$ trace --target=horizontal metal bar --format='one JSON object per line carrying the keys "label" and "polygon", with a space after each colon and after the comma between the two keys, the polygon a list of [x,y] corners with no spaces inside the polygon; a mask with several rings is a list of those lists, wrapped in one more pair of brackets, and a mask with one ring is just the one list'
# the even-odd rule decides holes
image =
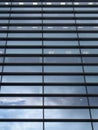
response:
{"label": "horizontal metal bar", "polygon": [[[44,0],[46,1],[42,0],[27,0],[29,1],[25,0],[23,0],[21,1],[26,3],[27,2],[54,2],[52,3],[57,2],[67,2],[65,3],[70,2],[81,2],[79,3],[86,2],[97,2],[97,0],[73,0],[75,1],[69,0],[64,1],[66,0],[59,0],[61,1],[57,0]],[[12,3],[16,2],[20,2],[20,0],[13,0],[15,1],[7,0],[3,0],[3,2],[14,2]],[[0,2],[2,2],[1,0]]]}
{"label": "horizontal metal bar", "polygon": [[20,93],[22,94],[18,93],[17,94],[15,93],[10,94],[8,93],[0,93],[0,97],[98,97],[98,94],[54,94],[56,93],[52,94],[54,93],[50,94],[34,94],[28,93],[30,94],[26,93]]}
{"label": "horizontal metal bar", "polygon": [[0,57],[5,57],[3,56],[8,57],[98,57],[98,54],[0,54]]}
{"label": "horizontal metal bar", "polygon": [[28,93],[30,94],[24,93],[21,94],[19,93],[20,94],[16,93],[18,94],[14,93],[10,94],[6,93],[7,94],[3,93],[0,93],[0,97],[98,97],[98,94],[54,94],[56,93],[52,94],[54,93],[50,94],[34,94]]}
{"label": "horizontal metal bar", "polygon": [[76,11],[70,10],[42,10],[44,11],[40,10],[32,10],[34,11],[30,10],[32,11],[26,10],[6,10],[8,11],[4,10],[0,10],[0,14],[9,14],[7,13],[16,14],[43,14],[41,13],[46,14],[74,14],[72,13],[81,14],[97,14],[98,12],[97,10],[87,10],[83,9],[85,10],[77,10],[79,11],[75,10]]}
{"label": "horizontal metal bar", "polygon": [[7,30],[0,30],[0,33],[78,33],[76,32],[81,33],[90,33],[95,34],[93,33],[98,33],[98,30],[67,30],[61,29],[63,30],[23,30],[25,29],[21,30],[9,30],[5,29]]}
{"label": "horizontal metal bar", "polygon": [[54,4],[49,5],[43,4],[36,4],[38,5],[28,4],[21,5],[17,4],[17,5],[14,4],[10,5],[12,4],[6,5],[5,4],[3,5],[4,4],[0,5],[0,8],[3,8],[1,7],[6,8],[11,8],[9,7],[16,8],[25,8],[23,7],[28,8],[28,7],[32,8],[30,7],[35,8],[43,8],[41,7],[46,8],[70,8],[68,7],[73,8],[73,7],[78,8],[92,8],[96,7],[97,9],[98,5],[96,4],[91,5],[85,4],[81,4],[77,5],[73,4],[66,4],[68,5],[64,4],[66,5]]}
{"label": "horizontal metal bar", "polygon": [[[46,26],[44,27],[49,26],[69,26],[67,27],[74,26],[91,26],[89,27],[96,26],[94,27],[98,26],[98,23],[0,23],[0,26],[10,26],[8,27],[13,26],[23,26],[21,27],[30,26],[38,26],[36,27],[43,26],[43,27]],[[93,20],[93,19],[92,18],[92,20]]]}
{"label": "horizontal metal bar", "polygon": [[1,105],[3,106],[0,106],[0,109],[98,109],[98,106],[48,106],[50,105],[46,106],[30,106],[32,105],[28,106],[26,105],[24,106],[25,105],[17,106],[13,105],[15,106],[7,106],[9,105],[5,106]]}
{"label": "horizontal metal bar", "polygon": [[23,119],[10,118],[11,119],[6,118],[4,119],[0,119],[0,122],[80,122],[78,123],[83,122],[98,122],[98,119],[56,119],[58,118],[54,119],[27,119],[21,118]]}
{"label": "horizontal metal bar", "polygon": [[41,75],[48,76],[85,76],[83,75],[88,76],[98,76],[98,73],[96,72],[84,72],[86,73],[78,72],[42,72],[44,73],[40,72],[0,72],[0,75],[4,76],[8,75],[6,76],[21,76],[19,75],[28,76],[36,75],[40,75],[43,76]]}
{"label": "horizontal metal bar", "polygon": [[[97,2],[97,0],[73,0],[75,1],[69,0],[65,0],[67,1],[63,0],[58,1],[60,0],[53,0],[55,1],[51,0],[44,0],[46,1],[42,0],[27,0],[29,1],[25,0],[23,0],[21,1],[26,3],[27,2],[54,2],[52,3],[57,2],[81,2],[79,3],[86,2]],[[16,2],[20,2],[20,0],[13,0],[15,1],[7,0],[3,0],[3,2],[14,2],[12,3]],[[1,0],[0,2],[2,2]]]}
{"label": "horizontal metal bar", "polygon": [[98,63],[25,63],[27,62],[23,63],[18,63],[20,62],[15,63],[9,62],[11,63],[0,63],[0,66],[43,66],[41,65],[48,66],[98,66]]}
{"label": "horizontal metal bar", "polygon": [[61,45],[63,46],[57,45],[58,46],[54,45],[42,45],[44,46],[40,45],[0,45],[0,49],[6,49],[4,48],[9,49],[43,49],[41,48],[46,49],[80,49],[78,48],[83,49],[98,49],[98,45],[79,45],[81,46],[75,45],[70,46],[72,45]]}
{"label": "horizontal metal bar", "polygon": [[51,16],[45,17],[47,16],[39,17],[41,16],[37,17],[39,16],[34,17],[33,15],[33,17],[29,16],[13,16],[9,17],[5,16],[7,17],[0,17],[0,20],[9,20],[7,19],[12,20],[60,20],[58,19],[63,20],[98,20],[98,19],[97,15],[96,17],[93,16],[89,17],[91,16],[83,17],[84,16],[80,17],[81,16],[76,17],[72,16],[74,17],[70,16],[66,16],[64,17],[58,16],[54,17],[56,16],[53,16],[49,17]]}
{"label": "horizontal metal bar", "polygon": [[60,82],[56,83],[57,82],[49,83],[50,82],[41,83],[43,82],[39,83],[25,82],[26,83],[22,82],[1,82],[0,85],[3,86],[98,86],[98,83],[96,82],[97,83],[93,82],[88,83],[90,82],[86,83],[82,83],[74,82],[71,83],[67,82],[58,83]]}
{"label": "horizontal metal bar", "polygon": [[17,37],[6,37],[8,38],[4,37],[2,37],[1,36],[0,41],[7,41],[5,40],[10,41],[43,41],[41,40],[46,41],[80,41],[78,40],[83,41],[98,41],[98,37],[94,38],[89,37],[88,39],[88,37],[84,38],[85,37],[81,38],[83,37],[77,38],[55,38],[57,37],[53,38],[33,38],[29,37],[31,38],[25,37],[19,37],[21,38]]}

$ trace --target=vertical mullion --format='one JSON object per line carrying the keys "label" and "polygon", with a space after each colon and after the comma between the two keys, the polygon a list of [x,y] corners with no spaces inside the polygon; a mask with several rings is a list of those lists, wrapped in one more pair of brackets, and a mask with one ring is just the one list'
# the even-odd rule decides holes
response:
{"label": "vertical mullion", "polygon": [[[79,51],[81,56],[82,69],[84,75],[85,72],[83,62],[83,58],[81,54],[82,54],[80,46],[81,46],[80,43],[78,30],[76,16],[74,6],[74,0],[73,0],[72,5],[73,3],[73,10],[75,22],[76,31],[78,40]],[[85,85],[86,94],[88,94],[88,91],[86,83],[86,79],[85,75],[83,76]],[[89,108],[89,111],[90,119],[92,119],[92,116],[91,109]],[[90,105],[89,97],[87,95],[87,102],[89,107],[90,107]],[[92,130],[94,130],[93,123],[94,122],[91,122],[91,126]]]}
{"label": "vertical mullion", "polygon": [[[45,130],[44,117],[44,57],[42,57],[42,73],[43,74],[42,77],[42,91],[43,97],[42,101],[43,107],[43,112],[42,110],[43,114],[43,130]],[[44,55],[44,48],[43,47],[44,45],[43,36],[44,38],[43,33],[43,0],[41,3],[42,7],[41,5],[41,9],[42,13],[41,11],[42,23],[42,56]]]}

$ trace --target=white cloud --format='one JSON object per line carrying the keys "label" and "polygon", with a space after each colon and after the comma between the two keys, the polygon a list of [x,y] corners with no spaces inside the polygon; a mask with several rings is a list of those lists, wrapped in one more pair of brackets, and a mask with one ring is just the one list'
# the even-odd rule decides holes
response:
{"label": "white cloud", "polygon": [[9,97],[5,98],[7,97],[4,97],[0,98],[0,104],[13,104],[13,105],[18,103],[21,102],[25,102],[25,99],[21,98],[17,97],[19,98],[11,98]]}
{"label": "white cloud", "polygon": [[[4,97],[0,98],[0,103],[7,104],[5,103],[14,105],[21,102],[21,105],[24,105],[22,104],[29,105],[41,105],[42,103],[41,98],[37,98],[36,96],[36,98],[34,97],[30,98],[30,97],[25,98],[27,97]],[[23,101],[23,104],[22,103]]]}

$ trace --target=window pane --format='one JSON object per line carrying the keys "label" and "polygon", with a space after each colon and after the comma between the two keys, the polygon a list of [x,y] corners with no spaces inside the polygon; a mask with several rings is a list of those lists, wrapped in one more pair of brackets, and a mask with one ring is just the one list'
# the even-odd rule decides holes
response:
{"label": "window pane", "polygon": [[63,105],[68,106],[84,106],[88,105],[87,100],[87,98],[83,97],[49,97],[45,98],[45,105],[58,105],[58,106],[62,105],[63,107]]}
{"label": "window pane", "polygon": [[68,93],[71,94],[69,93],[75,94],[82,93],[80,94],[86,93],[86,91],[85,86],[45,86],[44,89],[45,93],[56,93],[65,94],[63,93],[68,94]]}
{"label": "window pane", "polygon": [[88,119],[89,117],[89,110],[85,110],[81,109],[80,110],[78,109],[74,110],[76,109],[64,109],[66,110],[62,109],[56,109],[50,110],[52,109],[49,109],[45,110],[45,118],[47,118],[54,119],[52,118],[57,119]]}
{"label": "window pane", "polygon": [[45,78],[45,82],[59,82],[57,83],[62,82],[70,82],[68,81],[73,82],[84,82],[84,80],[83,76],[45,76],[44,80]]}
{"label": "window pane", "polygon": [[44,69],[45,72],[82,72],[82,67],[78,66],[45,66]]}
{"label": "window pane", "polygon": [[10,118],[16,119],[14,118],[19,119],[23,118],[26,119],[37,119],[42,118],[42,110],[38,109],[34,110],[36,109],[0,109],[0,118],[4,119],[5,118],[9,119]]}
{"label": "window pane", "polygon": [[58,130],[62,130],[60,129],[65,130],[65,128],[68,130],[74,130],[72,129],[79,130],[87,130],[87,129],[91,130],[91,124],[89,123],[45,123],[45,129],[48,130],[54,129]]}
{"label": "window pane", "polygon": [[31,130],[29,129],[40,130],[38,129],[42,130],[43,125],[42,124],[42,123],[35,122],[31,123],[27,122],[19,122],[21,123],[17,122],[4,122],[0,123],[0,129],[4,130],[2,129],[6,130],[7,129],[14,130],[12,129],[17,130],[17,129],[20,130]]}
{"label": "window pane", "polygon": [[17,85],[13,86],[1,86],[1,92],[4,93],[34,93],[32,94],[38,93],[42,93],[42,86],[18,86],[20,85],[16,86]]}
{"label": "window pane", "polygon": [[2,81],[5,82],[14,82],[21,83],[21,82],[23,83],[26,82],[24,83],[28,82],[26,83],[33,82],[42,82],[42,77],[40,76],[3,76]]}
{"label": "window pane", "polygon": [[42,98],[38,97],[1,97],[0,99],[0,103],[1,107],[3,105],[7,106],[8,105],[14,106],[13,105],[17,106],[18,105],[28,105],[26,106],[31,105],[42,105]]}

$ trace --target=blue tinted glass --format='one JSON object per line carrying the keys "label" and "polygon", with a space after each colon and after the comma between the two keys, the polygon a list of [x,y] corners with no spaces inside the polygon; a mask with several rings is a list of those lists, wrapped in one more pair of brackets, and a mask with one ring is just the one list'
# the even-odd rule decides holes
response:
{"label": "blue tinted glass", "polygon": [[74,130],[72,129],[79,130],[87,130],[87,129],[91,130],[91,124],[89,123],[45,123],[45,129],[48,130],[55,129],[56,128],[58,130],[62,130],[60,129],[65,130],[66,127],[67,129],[68,130]]}
{"label": "blue tinted glass", "polygon": [[22,123],[16,122],[2,122],[4,123],[0,123],[0,129],[6,129],[4,130],[8,129],[12,130],[10,129],[18,130],[16,129],[21,130],[30,130],[34,129],[35,130],[40,130],[38,129],[42,130],[43,126],[43,124],[42,123],[34,122],[36,123],[32,122],[34,123],[24,122],[20,122]]}

